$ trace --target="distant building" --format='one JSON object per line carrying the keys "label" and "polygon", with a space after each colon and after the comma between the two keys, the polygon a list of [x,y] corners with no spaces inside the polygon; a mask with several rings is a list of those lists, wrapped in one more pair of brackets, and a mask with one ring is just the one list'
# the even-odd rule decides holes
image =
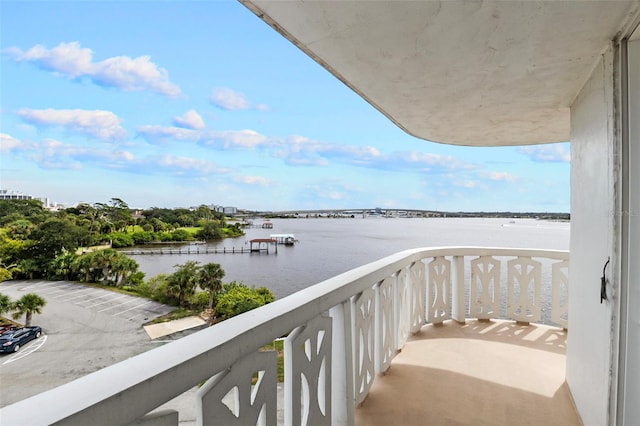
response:
{"label": "distant building", "polygon": [[237,208],[235,207],[224,207],[223,209],[223,213],[228,216],[233,216],[237,214]]}
{"label": "distant building", "polygon": [[211,210],[215,212],[222,213],[228,216],[232,216],[236,215],[238,211],[237,207],[232,207],[226,206],[228,207],[217,205],[212,204],[208,206]]}
{"label": "distant building", "polygon": [[0,189],[0,200],[29,200],[34,198],[33,196],[25,194],[22,193],[17,191],[4,189]]}

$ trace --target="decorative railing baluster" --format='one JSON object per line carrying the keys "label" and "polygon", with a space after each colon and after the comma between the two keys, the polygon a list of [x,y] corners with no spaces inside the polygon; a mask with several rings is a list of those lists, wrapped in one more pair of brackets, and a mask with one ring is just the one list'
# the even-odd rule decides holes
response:
{"label": "decorative railing baluster", "polygon": [[508,318],[521,322],[527,323],[540,321],[541,317],[541,263],[526,257],[518,257],[507,262],[507,298],[506,309]]}
{"label": "decorative railing baluster", "polygon": [[435,324],[438,324],[451,317],[450,306],[451,278],[451,262],[442,256],[437,256],[429,264],[429,288],[428,293],[429,297],[428,310],[428,321]]}
{"label": "decorative railing baluster", "polygon": [[481,256],[471,261],[470,305],[470,316],[480,319],[488,319],[499,316],[500,274],[500,261],[490,256]]}
{"label": "decorative railing baluster", "polygon": [[198,390],[197,395],[198,406],[197,413],[197,420],[199,425],[277,425],[277,351],[263,351],[249,354],[209,380]]}
{"label": "decorative railing baluster", "polygon": [[355,403],[359,404],[363,402],[367,395],[375,377],[375,356],[374,352],[375,346],[375,289],[369,288],[356,296],[352,313],[354,317],[354,363]]}
{"label": "decorative railing baluster", "polygon": [[376,322],[374,338],[375,356],[375,369],[376,373],[386,372],[395,354],[397,332],[396,317],[394,311],[394,302],[398,300],[395,296],[395,288],[397,284],[395,277],[389,277],[376,286]]}
{"label": "decorative railing baluster", "polygon": [[331,422],[332,426],[344,426],[353,425],[355,420],[354,405],[355,398],[354,393],[354,340],[355,328],[352,318],[353,303],[350,299],[331,308],[329,314],[332,319],[333,330],[332,337],[331,400],[332,415]]}
{"label": "decorative railing baluster", "polygon": [[452,319],[460,323],[464,323],[466,315],[465,288],[464,256],[453,256],[451,268],[452,294],[452,311],[451,313]]}
{"label": "decorative railing baluster", "polygon": [[284,350],[285,374],[285,392],[284,397],[285,425],[331,425],[331,387],[332,353],[331,349],[332,341],[332,319],[328,317],[317,317],[303,326],[297,328],[285,339]]}
{"label": "decorative railing baluster", "polygon": [[421,260],[411,263],[410,268],[411,297],[410,302],[411,306],[410,333],[417,333],[425,323],[426,319],[426,298],[425,265]]}
{"label": "decorative railing baluster", "polygon": [[569,261],[564,261],[552,263],[552,307],[551,320],[566,329],[568,326],[568,299],[569,277]]}
{"label": "decorative railing baluster", "polygon": [[411,276],[408,267],[399,271],[396,275],[396,296],[397,300],[395,304],[396,332],[396,337],[393,356],[404,346],[409,336],[410,331],[411,311],[411,297],[412,295],[410,282]]}

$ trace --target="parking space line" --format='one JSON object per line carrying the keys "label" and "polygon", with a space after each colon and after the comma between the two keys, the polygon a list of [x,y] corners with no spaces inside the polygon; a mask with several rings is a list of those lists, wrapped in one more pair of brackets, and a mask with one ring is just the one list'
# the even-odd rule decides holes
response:
{"label": "parking space line", "polygon": [[147,301],[141,304],[120,312],[116,314],[113,314],[114,317],[126,312],[130,311],[139,307],[146,305],[150,303],[152,303],[152,301]]}
{"label": "parking space line", "polygon": [[103,309],[97,312],[103,312],[111,309],[116,308],[120,306],[128,304],[136,301],[136,298],[131,298],[131,300],[121,303],[116,306],[114,306]]}
{"label": "parking space line", "polygon": [[1,364],[3,365],[8,364],[23,358],[31,354],[43,346],[49,336],[45,335],[40,339],[36,340],[36,342],[39,340],[40,345],[31,345],[28,349],[15,354],[11,358]]}
{"label": "parking space line", "polygon": [[59,285],[51,286],[50,289],[39,291],[39,293],[50,295],[57,293],[62,293],[70,291],[67,289],[72,288],[76,287],[75,286],[66,284],[61,284],[63,285]]}
{"label": "parking space line", "polygon": [[86,289],[82,289],[75,292],[73,293],[83,292],[83,294],[67,299],[63,299],[63,301],[70,302],[76,299],[84,297],[88,294],[97,293],[98,293],[104,290],[99,289],[95,289],[87,288]]}
{"label": "parking space line", "polygon": [[39,281],[39,282],[29,285],[28,285],[25,287],[20,288],[20,290],[25,290],[29,289],[33,287],[38,287],[44,285],[45,285],[49,282],[45,281]]}
{"label": "parking space line", "polygon": [[111,298],[102,302],[87,306],[84,308],[90,308],[114,301],[121,298],[128,297],[128,295],[124,294],[118,296],[117,297]]}

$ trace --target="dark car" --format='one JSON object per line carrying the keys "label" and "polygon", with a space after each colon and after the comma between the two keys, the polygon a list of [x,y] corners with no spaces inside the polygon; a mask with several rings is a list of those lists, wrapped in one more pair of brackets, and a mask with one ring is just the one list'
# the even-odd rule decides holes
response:
{"label": "dark car", "polygon": [[21,346],[32,340],[40,337],[42,333],[41,327],[37,326],[30,327],[25,327],[6,332],[0,336],[0,352],[17,352]]}

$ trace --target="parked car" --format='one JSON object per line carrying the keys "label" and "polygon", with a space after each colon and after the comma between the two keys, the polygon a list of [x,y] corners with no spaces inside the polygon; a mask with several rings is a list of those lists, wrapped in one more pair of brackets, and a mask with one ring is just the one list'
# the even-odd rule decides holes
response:
{"label": "parked car", "polygon": [[13,331],[17,329],[17,327],[11,324],[1,324],[0,327],[0,335],[1,335],[8,332]]}
{"label": "parked car", "polygon": [[32,340],[39,338],[42,333],[41,327],[37,326],[33,326],[29,327],[25,327],[16,329],[12,331],[6,332],[0,335],[0,352],[17,352],[23,345]]}

